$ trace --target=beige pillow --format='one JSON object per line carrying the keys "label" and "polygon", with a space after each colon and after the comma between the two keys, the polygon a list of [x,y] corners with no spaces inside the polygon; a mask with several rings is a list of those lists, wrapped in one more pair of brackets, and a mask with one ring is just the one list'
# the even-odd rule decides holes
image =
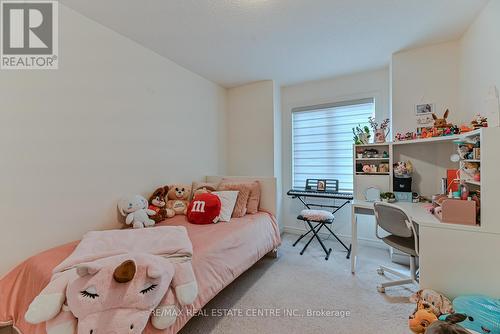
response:
{"label": "beige pillow", "polygon": [[241,218],[246,214],[247,210],[247,205],[250,193],[250,188],[248,185],[240,183],[221,183],[217,190],[220,191],[226,191],[230,190],[234,191],[238,191],[238,195],[236,203],[231,217],[237,218]]}
{"label": "beige pillow", "polygon": [[253,214],[258,212],[259,208],[261,193],[261,189],[260,182],[256,180],[254,181],[240,181],[232,179],[227,179],[222,179],[221,184],[239,184],[247,186],[250,190],[249,198],[247,204],[247,209],[246,214]]}

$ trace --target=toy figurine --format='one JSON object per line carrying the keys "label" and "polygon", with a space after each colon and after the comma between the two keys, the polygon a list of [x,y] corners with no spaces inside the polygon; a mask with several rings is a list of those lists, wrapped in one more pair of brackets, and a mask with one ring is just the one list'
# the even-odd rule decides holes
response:
{"label": "toy figurine", "polygon": [[471,122],[471,124],[474,130],[484,127],[488,127],[487,117],[483,117],[479,114],[477,114],[475,119]]}
{"label": "toy figurine", "polygon": [[444,128],[449,127],[452,125],[447,122],[447,119],[449,115],[449,109],[446,109],[446,110],[442,118],[438,118],[433,112],[432,116],[434,120],[434,127],[437,128]]}
{"label": "toy figurine", "polygon": [[466,124],[462,124],[460,127],[460,133],[464,133],[472,131],[473,129]]}

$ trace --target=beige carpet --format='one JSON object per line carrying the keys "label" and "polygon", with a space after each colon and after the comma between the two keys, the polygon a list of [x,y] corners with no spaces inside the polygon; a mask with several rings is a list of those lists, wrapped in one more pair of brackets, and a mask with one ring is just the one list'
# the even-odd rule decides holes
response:
{"label": "beige carpet", "polygon": [[[180,333],[185,334],[229,333],[250,334],[284,333],[288,334],[329,333],[393,333],[397,334],[408,333],[407,320],[414,307],[408,300],[415,287],[406,288],[402,287],[388,288],[386,294],[379,294],[376,290],[377,283],[384,281],[384,277],[377,274],[376,269],[379,264],[385,264],[395,268],[399,267],[389,262],[389,254],[383,250],[370,247],[361,247],[357,273],[354,277],[350,271],[350,263],[338,243],[331,241],[326,241],[334,250],[328,262],[324,260],[324,254],[317,242],[313,242],[303,256],[299,256],[300,244],[295,248],[291,246],[297,236],[284,234],[279,259],[264,258],[225,289],[207,305],[204,315],[193,318]],[[332,314],[308,316],[308,310],[350,311],[350,315],[343,318],[333,312]],[[212,312],[222,313],[232,309],[232,315],[214,316]],[[252,316],[259,311],[268,316]]]}

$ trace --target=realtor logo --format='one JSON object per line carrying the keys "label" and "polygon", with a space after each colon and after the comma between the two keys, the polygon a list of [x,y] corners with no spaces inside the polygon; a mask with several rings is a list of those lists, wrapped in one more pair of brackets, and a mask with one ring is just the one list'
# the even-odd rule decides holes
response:
{"label": "realtor logo", "polygon": [[58,2],[47,0],[34,1],[0,0],[1,14],[1,26],[0,38],[1,36],[0,65],[1,69],[58,69]]}

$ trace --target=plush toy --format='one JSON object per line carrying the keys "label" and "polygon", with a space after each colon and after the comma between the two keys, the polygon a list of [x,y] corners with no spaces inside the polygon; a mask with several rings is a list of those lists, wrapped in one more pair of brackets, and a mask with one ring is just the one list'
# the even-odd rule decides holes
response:
{"label": "plush toy", "polygon": [[177,184],[173,184],[175,185],[171,185],[167,194],[167,198],[168,200],[166,205],[167,209],[171,209],[177,215],[186,215],[187,211],[187,208],[189,204],[188,200],[189,200],[191,192],[191,187],[187,185]]}
{"label": "plush toy", "polygon": [[174,265],[167,259],[158,256],[145,254],[118,255],[79,265],[63,273],[52,280],[49,284],[31,304],[24,317],[30,324],[37,324],[46,321],[47,334],[106,333],[120,333],[139,334],[143,332],[150,318],[153,326],[159,329],[166,328],[164,324],[172,324],[176,318],[175,313],[160,312],[164,308],[166,301],[165,296],[172,291],[169,288],[175,273]]}
{"label": "plush toy", "polygon": [[[78,320],[78,334],[120,333],[133,334],[141,334],[149,320],[155,329],[165,329],[174,323],[182,306],[192,304],[198,295],[198,286],[192,266],[192,247],[186,227],[176,226],[161,226],[153,229],[92,231],[85,234],[72,253],[52,270],[52,277],[46,286],[32,301],[24,317],[29,324],[39,324],[46,321],[47,334],[76,334],[75,324]],[[46,332],[38,327],[37,333]]]}
{"label": "plush toy", "polygon": [[478,172],[480,167],[479,163],[473,162],[466,162],[465,164],[464,162],[463,173],[463,177],[468,180],[470,180],[474,179],[474,175]]}
{"label": "plush toy", "polygon": [[477,115],[476,115],[475,119],[471,121],[471,125],[474,130],[484,127],[488,127],[488,125],[487,118],[482,116],[479,114]]}
{"label": "plush toy", "polygon": [[447,128],[453,126],[447,122],[447,118],[449,115],[449,111],[447,108],[444,114],[443,117],[444,118],[438,118],[433,112],[432,116],[434,120],[434,127],[437,128]]}
{"label": "plush toy", "polygon": [[472,295],[468,296],[459,296],[453,300],[453,307],[456,313],[464,314],[465,318],[461,324],[466,329],[475,331],[479,333],[496,334],[500,334],[500,299],[496,299],[479,295]]}
{"label": "plush toy", "polygon": [[168,185],[164,187],[161,187],[155,190],[154,193],[150,196],[148,209],[155,211],[155,214],[151,218],[157,223],[171,217],[175,215],[174,211],[166,208],[166,197],[169,189]]}
{"label": "plush toy", "polygon": [[409,328],[413,333],[420,334],[426,333],[426,329],[434,322],[438,320],[436,316],[432,311],[425,309],[421,309],[416,311],[413,315],[409,317],[408,324]]}
{"label": "plush toy", "polygon": [[435,321],[429,326],[425,332],[425,334],[472,334],[461,326],[456,324],[463,321],[468,317],[462,314],[457,313],[447,316],[444,321],[441,320]]}
{"label": "plush toy", "polygon": [[410,297],[410,302],[414,302],[417,306],[416,310],[424,309],[429,310],[437,317],[441,316],[442,314],[446,314],[453,313],[453,307],[451,301],[445,296],[440,293],[430,289],[421,289],[411,296]]}
{"label": "plush toy", "polygon": [[127,225],[131,225],[135,228],[140,228],[147,227],[155,225],[155,221],[148,217],[156,214],[156,212],[152,210],[148,209],[148,201],[143,197],[139,195],[129,197],[123,198],[118,202],[118,208],[121,214],[126,217],[125,222]]}
{"label": "plush toy", "polygon": [[187,217],[189,222],[195,224],[212,224],[218,222],[221,209],[221,203],[220,199],[217,195],[208,193],[200,193],[195,195],[192,201],[188,206]]}
{"label": "plush toy", "polygon": [[396,162],[393,166],[395,176],[402,177],[410,177],[413,172],[413,166],[411,162],[412,161],[398,161],[400,162]]}
{"label": "plush toy", "polygon": [[470,149],[468,145],[459,145],[458,148],[458,155],[461,157],[459,158],[463,160],[467,159],[468,154],[470,151]]}

